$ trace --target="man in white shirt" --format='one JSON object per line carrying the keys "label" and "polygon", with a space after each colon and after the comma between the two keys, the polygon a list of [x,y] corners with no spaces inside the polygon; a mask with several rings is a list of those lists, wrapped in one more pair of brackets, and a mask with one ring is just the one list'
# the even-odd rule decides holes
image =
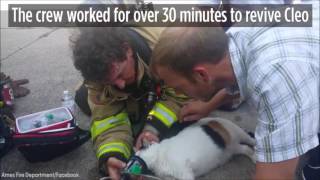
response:
{"label": "man in white shirt", "polygon": [[151,65],[153,72],[169,86],[192,97],[207,101],[221,89],[227,88],[230,95],[236,89],[240,90],[241,97],[247,100],[258,112],[258,123],[255,133],[257,144],[255,148],[257,159],[255,179],[294,179],[295,171],[300,157],[320,144],[317,134],[319,130],[319,47],[320,41],[318,28],[280,28],[272,27],[256,28],[230,28],[226,35],[221,28],[178,27],[176,28],[168,28],[162,35],[154,50]]}

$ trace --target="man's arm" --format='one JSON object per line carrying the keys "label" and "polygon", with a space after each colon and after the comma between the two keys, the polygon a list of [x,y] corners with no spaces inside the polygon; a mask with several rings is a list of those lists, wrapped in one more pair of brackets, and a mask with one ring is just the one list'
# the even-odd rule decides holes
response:
{"label": "man's arm", "polygon": [[91,136],[96,153],[99,163],[99,169],[105,172],[110,175],[113,179],[119,179],[120,175],[120,171],[125,165],[125,163],[131,155],[133,142],[131,127],[128,115],[123,107],[124,107],[123,101],[117,101],[122,94],[117,94],[109,89],[103,88],[105,87],[100,88],[91,85],[88,89],[88,103],[92,112],[92,121],[90,131],[91,129]]}
{"label": "man's arm", "polygon": [[295,179],[295,174],[298,162],[299,162],[299,157],[296,158],[280,162],[274,163],[267,163],[257,162],[256,167],[256,172],[254,176],[254,179],[257,180],[274,180],[276,179],[287,180]]}

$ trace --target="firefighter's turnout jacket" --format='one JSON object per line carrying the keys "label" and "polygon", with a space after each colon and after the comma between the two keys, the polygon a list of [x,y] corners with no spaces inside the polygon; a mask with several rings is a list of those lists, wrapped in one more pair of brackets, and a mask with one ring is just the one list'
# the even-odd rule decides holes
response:
{"label": "firefighter's turnout jacket", "polygon": [[[156,133],[164,133],[171,128],[173,124],[177,122],[177,115],[182,105],[183,101],[187,101],[187,97],[176,96],[172,90],[168,88],[162,87],[161,99],[155,102],[148,112],[142,113],[146,103],[145,101],[147,93],[152,85],[148,80],[150,80],[150,76],[148,68],[148,59],[144,59],[141,57],[149,58],[136,51],[136,56],[137,82],[136,87],[130,88],[130,87],[125,90],[120,90],[112,86],[105,86],[88,82],[85,83],[88,89],[88,100],[92,115],[91,133],[97,157],[100,165],[110,157],[115,157],[121,160],[125,161],[129,158],[133,151],[134,135],[132,129],[132,124],[138,123],[142,121],[146,121],[145,129],[153,131]],[[148,47],[151,52],[161,33],[163,28],[130,27],[130,28]]]}

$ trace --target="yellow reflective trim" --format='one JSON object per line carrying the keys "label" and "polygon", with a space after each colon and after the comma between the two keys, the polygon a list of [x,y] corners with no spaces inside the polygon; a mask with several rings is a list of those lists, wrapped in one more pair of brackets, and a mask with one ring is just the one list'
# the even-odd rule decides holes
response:
{"label": "yellow reflective trim", "polygon": [[171,125],[169,121],[159,113],[153,110],[151,111],[150,111],[149,115],[152,115],[159,119],[162,123],[166,125],[168,128],[172,126]]}
{"label": "yellow reflective trim", "polygon": [[173,120],[174,118],[176,122],[177,118],[176,114],[164,105],[163,104],[158,102],[157,104],[156,102],[156,106],[168,113],[172,118],[173,116]]}
{"label": "yellow reflective trim", "polygon": [[131,153],[128,147],[125,143],[115,142],[111,142],[113,143],[108,143],[101,146],[99,148],[96,154],[97,158],[99,159],[103,154],[113,152],[118,152],[124,155],[125,158],[129,159]]}
{"label": "yellow reflective trim", "polygon": [[102,120],[98,121],[94,121],[92,125],[91,126],[91,137],[93,141],[98,135],[99,135],[107,130],[112,128],[123,124],[127,124],[130,125],[129,118],[128,119],[128,114],[124,112],[122,112],[115,116],[112,116]]}
{"label": "yellow reflective trim", "polygon": [[169,109],[164,105],[161,103],[157,102],[152,110],[150,111],[149,115],[152,115],[156,117],[163,123],[168,127],[172,127],[170,126],[177,121],[177,117],[175,113]]}

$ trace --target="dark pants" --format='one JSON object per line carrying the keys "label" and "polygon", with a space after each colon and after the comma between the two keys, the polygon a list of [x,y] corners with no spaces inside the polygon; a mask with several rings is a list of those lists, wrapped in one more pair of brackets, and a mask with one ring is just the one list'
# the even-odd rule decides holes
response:
{"label": "dark pants", "polygon": [[[307,154],[309,157],[308,161],[306,165],[303,169],[302,172],[302,176],[304,180],[316,180],[320,179],[320,145],[317,146],[317,147],[307,152]],[[319,142],[320,140],[320,134],[318,134]]]}
{"label": "dark pants", "polygon": [[86,115],[91,116],[91,112],[90,108],[88,104],[88,90],[83,83],[80,88],[76,90],[75,97],[75,101],[80,109],[81,109]]}

